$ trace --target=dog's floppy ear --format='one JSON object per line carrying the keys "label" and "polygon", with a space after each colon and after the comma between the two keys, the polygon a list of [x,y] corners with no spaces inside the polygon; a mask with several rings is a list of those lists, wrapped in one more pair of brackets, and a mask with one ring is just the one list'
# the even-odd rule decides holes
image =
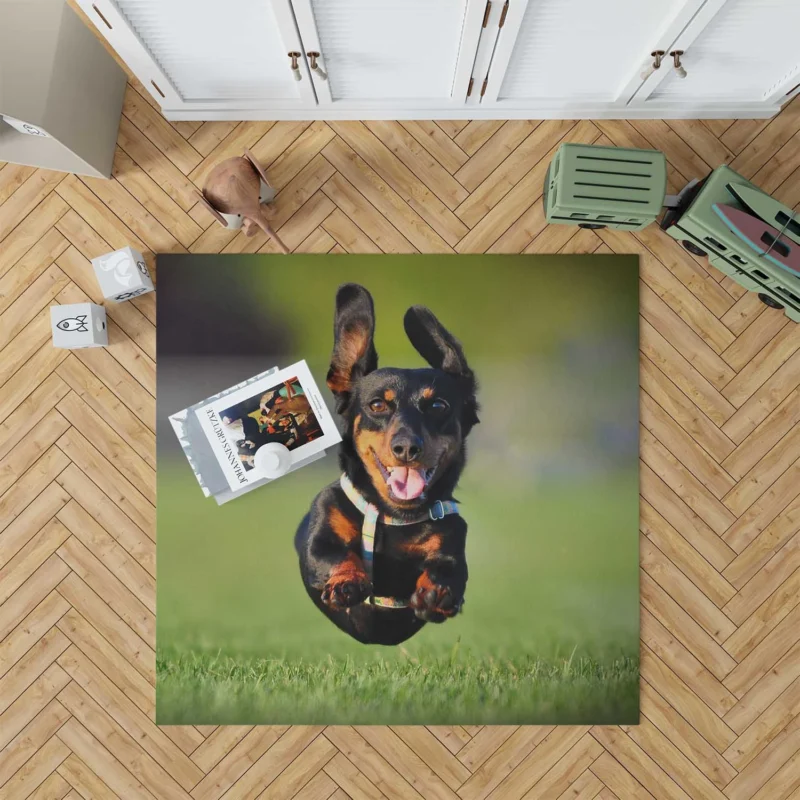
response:
{"label": "dog's floppy ear", "polygon": [[342,413],[347,407],[354,382],[377,368],[378,358],[373,341],[375,322],[373,301],[371,295],[364,287],[357,284],[345,284],[338,289],[336,300],[336,309],[334,325],[334,346],[327,378],[327,384],[336,397],[338,413]]}
{"label": "dog's floppy ear", "polygon": [[477,383],[474,374],[468,364],[460,343],[438,320],[430,310],[423,306],[412,306],[405,314],[404,325],[407,336],[416,350],[431,366],[460,378],[468,395],[465,404],[465,412],[463,421],[467,429],[479,422],[477,415],[478,406],[476,397]]}

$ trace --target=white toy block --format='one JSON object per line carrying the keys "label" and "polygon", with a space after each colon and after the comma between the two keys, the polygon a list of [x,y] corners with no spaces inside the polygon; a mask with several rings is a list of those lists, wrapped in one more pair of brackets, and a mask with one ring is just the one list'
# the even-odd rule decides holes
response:
{"label": "white toy block", "polygon": [[53,346],[57,348],[72,349],[106,346],[108,342],[106,315],[105,307],[88,302],[68,305],[56,305],[50,307]]}
{"label": "white toy block", "polygon": [[117,302],[125,301],[154,290],[154,286],[144,259],[140,253],[128,246],[121,249],[98,257],[92,260],[98,282],[105,299]]}

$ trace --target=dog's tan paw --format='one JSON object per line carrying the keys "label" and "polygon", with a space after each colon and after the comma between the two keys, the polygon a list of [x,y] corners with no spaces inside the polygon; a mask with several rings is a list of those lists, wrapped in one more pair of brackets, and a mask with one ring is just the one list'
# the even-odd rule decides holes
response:
{"label": "dog's tan paw", "polygon": [[365,575],[363,578],[357,577],[351,577],[343,579],[332,578],[328,581],[323,589],[321,597],[323,603],[335,610],[340,610],[358,605],[368,598],[373,593],[372,585]]}
{"label": "dog's tan paw", "polygon": [[410,599],[409,604],[418,618],[428,622],[440,623],[451,617],[455,616],[460,610],[463,603],[463,597],[457,597],[450,587],[439,585],[432,582],[426,573],[422,575],[417,584],[417,588]]}

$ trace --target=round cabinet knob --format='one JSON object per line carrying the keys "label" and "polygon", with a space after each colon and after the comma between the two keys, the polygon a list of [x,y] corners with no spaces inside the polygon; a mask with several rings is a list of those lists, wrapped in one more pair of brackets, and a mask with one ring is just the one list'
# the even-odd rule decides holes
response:
{"label": "round cabinet knob", "polygon": [[290,66],[295,81],[302,81],[302,75],[300,69],[298,59],[303,55],[299,52],[294,51],[287,53],[291,60]]}
{"label": "round cabinet knob", "polygon": [[319,52],[313,51],[307,52],[307,57],[309,58],[311,71],[317,75],[322,81],[327,81],[327,73],[318,65],[317,61],[321,56]]}
{"label": "round cabinet knob", "polygon": [[681,57],[685,52],[682,50],[673,50],[669,55],[673,57],[674,69],[678,78],[683,79],[687,77],[687,73],[681,62]]}

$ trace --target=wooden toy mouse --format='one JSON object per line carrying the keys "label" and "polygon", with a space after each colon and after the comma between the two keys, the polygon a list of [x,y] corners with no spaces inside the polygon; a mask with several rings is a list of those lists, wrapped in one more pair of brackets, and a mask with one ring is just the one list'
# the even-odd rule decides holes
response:
{"label": "wooden toy mouse", "polygon": [[[274,240],[284,254],[289,254],[289,249],[278,236],[270,224],[267,212],[263,203],[271,201],[274,193],[270,186],[264,171],[249,151],[246,149],[243,156],[226,159],[216,166],[207,177],[200,199],[213,216],[225,227],[234,229],[242,226],[246,236],[253,236],[259,227]],[[262,192],[262,181],[267,187],[266,198]]]}

